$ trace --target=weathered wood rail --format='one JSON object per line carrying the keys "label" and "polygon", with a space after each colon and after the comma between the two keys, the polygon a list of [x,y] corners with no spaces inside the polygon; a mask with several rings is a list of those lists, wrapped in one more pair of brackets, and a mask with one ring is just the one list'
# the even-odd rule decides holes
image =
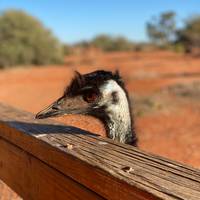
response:
{"label": "weathered wood rail", "polygon": [[66,126],[52,120],[35,120],[33,114],[25,112],[0,104],[0,178],[23,198],[28,200],[61,199],[82,199],[91,200],[95,199],[132,200],[142,200],[161,199],[196,200],[200,199],[200,171],[191,167],[157,156],[149,154],[131,146],[117,143],[108,139],[104,139],[98,136],[74,127]]}

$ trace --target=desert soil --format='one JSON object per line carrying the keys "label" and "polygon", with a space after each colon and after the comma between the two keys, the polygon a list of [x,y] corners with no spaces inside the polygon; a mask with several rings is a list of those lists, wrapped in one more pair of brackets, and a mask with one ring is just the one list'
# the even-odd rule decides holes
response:
{"label": "desert soil", "polygon": [[[139,140],[139,148],[149,152],[182,162],[200,169],[200,150],[199,152],[200,141],[200,59],[172,53],[173,52],[158,52],[128,53],[124,52],[120,53],[109,53],[105,54],[100,52],[67,57],[65,66],[27,67],[21,67],[0,71],[0,101],[2,102],[33,113],[36,113],[49,104],[61,95],[64,89],[71,79],[75,70],[85,73],[98,69],[112,70],[119,69],[126,83],[133,105],[133,110],[135,114],[135,125]],[[105,131],[101,122],[91,117],[79,116],[65,116],[67,117],[55,118],[69,125],[75,126],[105,136]]]}

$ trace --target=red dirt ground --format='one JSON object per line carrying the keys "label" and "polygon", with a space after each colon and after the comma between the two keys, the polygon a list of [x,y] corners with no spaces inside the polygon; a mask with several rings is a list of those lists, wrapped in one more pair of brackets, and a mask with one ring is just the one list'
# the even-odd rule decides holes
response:
{"label": "red dirt ground", "polygon": [[[18,68],[0,71],[0,101],[31,112],[36,113],[60,96],[73,75],[73,71],[77,70],[83,73],[92,71],[96,69],[103,69],[112,70],[119,69],[126,82],[129,93],[139,96],[150,95],[169,86],[179,83],[190,83],[194,81],[200,81],[200,76],[194,75],[200,73],[200,59],[188,57],[182,55],[178,55],[170,52],[138,53],[114,53],[104,54],[99,52],[97,55],[90,54],[82,56],[72,56],[66,59],[66,66],[52,66],[37,68],[31,67],[27,69],[23,68]],[[136,128],[139,139],[139,147],[143,150],[157,154],[200,168],[200,153],[199,149],[200,143],[200,104],[194,100],[184,103],[177,102],[178,106],[172,109],[167,108],[163,111],[155,112],[142,116],[136,117]],[[79,127],[86,130],[105,136],[105,132],[101,123],[97,120],[90,117],[80,116],[65,116],[67,117],[57,119],[67,124]],[[178,76],[182,74],[189,74],[189,76]]]}

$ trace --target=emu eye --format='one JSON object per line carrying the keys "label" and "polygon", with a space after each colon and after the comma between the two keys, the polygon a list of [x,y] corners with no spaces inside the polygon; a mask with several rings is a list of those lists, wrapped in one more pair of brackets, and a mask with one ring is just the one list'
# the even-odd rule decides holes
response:
{"label": "emu eye", "polygon": [[84,93],[83,98],[86,102],[91,103],[95,101],[97,99],[98,95],[94,92],[89,92],[85,94]]}

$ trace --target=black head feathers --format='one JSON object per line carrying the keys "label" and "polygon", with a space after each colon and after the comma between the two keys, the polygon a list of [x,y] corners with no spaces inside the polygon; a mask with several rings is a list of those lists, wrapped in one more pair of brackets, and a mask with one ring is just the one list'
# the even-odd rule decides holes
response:
{"label": "black head feathers", "polygon": [[87,74],[83,74],[83,75],[76,71],[75,74],[75,75],[68,87],[67,87],[65,91],[65,95],[72,96],[79,94],[82,90],[91,88],[96,89],[97,89],[108,80],[113,80],[117,82],[123,89],[124,87],[124,83],[118,71],[114,72],[116,73],[109,72],[111,71],[98,70]]}

